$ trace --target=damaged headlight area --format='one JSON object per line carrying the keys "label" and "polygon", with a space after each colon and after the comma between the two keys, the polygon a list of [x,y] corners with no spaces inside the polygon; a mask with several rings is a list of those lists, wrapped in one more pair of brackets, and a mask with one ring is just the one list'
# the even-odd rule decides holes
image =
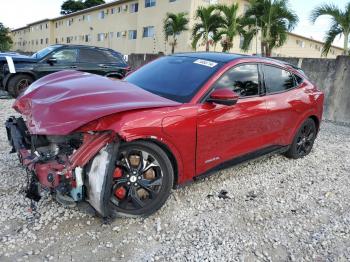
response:
{"label": "damaged headlight area", "polygon": [[29,133],[23,118],[10,117],[6,122],[6,128],[8,139],[12,148],[11,153],[17,153],[21,163],[26,169],[28,177],[28,185],[26,193],[27,197],[36,201],[40,201],[40,191],[43,189],[48,190],[56,196],[57,201],[67,206],[73,206],[77,202],[86,200],[103,216],[108,216],[108,209],[107,205],[109,197],[113,171],[109,169],[111,161],[115,161],[119,142],[117,135],[112,132],[95,132],[73,133],[65,136],[45,135],[34,135]]}

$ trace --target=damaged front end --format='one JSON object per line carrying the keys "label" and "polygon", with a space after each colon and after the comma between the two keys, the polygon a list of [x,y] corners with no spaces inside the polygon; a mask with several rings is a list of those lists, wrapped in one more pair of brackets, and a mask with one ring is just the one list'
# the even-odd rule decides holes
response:
{"label": "damaged front end", "polygon": [[58,201],[63,204],[70,205],[80,201],[86,200],[94,207],[101,216],[105,217],[109,215],[107,206],[112,182],[113,170],[108,170],[114,165],[110,165],[110,161],[115,161],[119,144],[119,140],[117,136],[114,132],[107,131],[103,132],[79,132],[61,136],[53,135],[36,135],[30,134],[23,118],[10,117],[6,122],[6,128],[8,139],[12,148],[11,153],[17,153],[21,163],[26,169],[29,179],[28,187],[26,193],[27,197],[36,201],[40,201],[40,190],[45,189],[55,194]]}

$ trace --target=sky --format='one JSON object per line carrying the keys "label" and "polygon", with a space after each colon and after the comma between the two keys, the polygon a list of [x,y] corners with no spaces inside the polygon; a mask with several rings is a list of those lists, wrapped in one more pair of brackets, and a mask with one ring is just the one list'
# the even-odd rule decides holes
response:
{"label": "sky", "polygon": [[[0,0],[0,21],[6,26],[12,29],[24,26],[29,23],[47,18],[53,18],[59,16],[60,8],[63,0]],[[331,3],[332,2],[338,5],[339,7],[344,8],[346,3],[350,0],[289,0],[291,8],[298,14],[300,20],[298,25],[293,32],[307,37],[311,37],[317,40],[323,40],[325,31],[329,28],[329,18],[325,17],[319,18],[314,25],[309,22],[308,18],[313,7],[325,2]],[[334,44],[341,47],[343,46],[343,40],[338,38],[337,38]]]}

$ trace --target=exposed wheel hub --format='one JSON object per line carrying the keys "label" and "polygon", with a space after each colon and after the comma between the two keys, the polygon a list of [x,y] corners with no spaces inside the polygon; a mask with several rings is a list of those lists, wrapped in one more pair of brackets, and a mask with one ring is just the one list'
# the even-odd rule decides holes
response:
{"label": "exposed wheel hub", "polygon": [[138,179],[136,175],[132,175],[129,180],[131,183],[135,183],[137,180]]}

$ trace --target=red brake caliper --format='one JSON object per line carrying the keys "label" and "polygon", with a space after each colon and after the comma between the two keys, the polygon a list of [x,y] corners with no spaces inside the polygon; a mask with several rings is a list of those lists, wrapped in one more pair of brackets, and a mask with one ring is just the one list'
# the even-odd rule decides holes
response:
{"label": "red brake caliper", "polygon": [[[114,191],[114,195],[119,199],[124,199],[126,195],[126,190],[123,186],[119,187]],[[121,169],[117,167],[114,172],[113,177],[114,179],[118,179],[122,177],[122,171]]]}

